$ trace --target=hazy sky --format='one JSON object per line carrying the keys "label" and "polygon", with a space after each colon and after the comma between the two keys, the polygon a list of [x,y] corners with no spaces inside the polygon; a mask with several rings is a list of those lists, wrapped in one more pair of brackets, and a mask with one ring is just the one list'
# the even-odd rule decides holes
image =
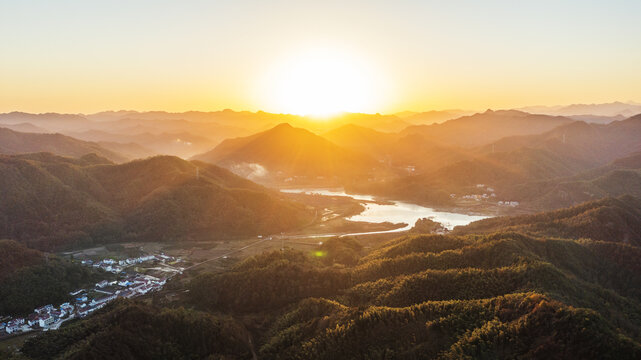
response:
{"label": "hazy sky", "polygon": [[299,1],[182,1],[0,0],[0,111],[61,112],[93,112],[108,109],[216,110],[226,108],[280,112],[289,109],[271,96],[288,65],[301,54],[319,49],[340,59],[350,59],[347,68],[368,69],[359,76],[366,77],[370,103],[360,110],[370,112],[456,108],[477,109],[514,107],[528,105],[582,103],[641,100],[641,1],[399,1]]}

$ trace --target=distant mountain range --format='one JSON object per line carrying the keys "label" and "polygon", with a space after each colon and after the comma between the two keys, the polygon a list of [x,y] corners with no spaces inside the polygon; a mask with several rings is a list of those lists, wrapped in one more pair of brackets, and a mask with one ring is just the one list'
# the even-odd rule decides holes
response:
{"label": "distant mountain range", "polygon": [[96,143],[83,141],[67,136],[60,134],[45,134],[27,133],[19,132],[0,127],[0,154],[18,154],[38,152],[49,152],[63,156],[78,157],[91,153],[93,153],[115,162],[123,162],[127,160],[127,157],[106,148]]}
{"label": "distant mountain range", "polygon": [[564,157],[576,159],[580,161],[593,161],[595,165],[601,165],[615,159],[637,151],[641,151],[641,114],[621,121],[617,121],[606,125],[590,124],[579,121],[565,124],[543,133],[534,135],[505,137],[484,148],[484,152],[496,152],[513,150],[523,147],[538,148],[547,150]]}
{"label": "distant mountain range", "polygon": [[568,123],[573,120],[563,117],[556,117],[544,115],[535,115],[513,110],[504,110],[496,111],[488,110],[488,111],[447,121],[441,124],[411,126],[402,131],[402,135],[418,134],[433,142],[452,146],[475,147],[493,142],[507,136],[538,134],[552,129],[560,125]]}
{"label": "distant mountain range", "polygon": [[619,116],[630,117],[641,113],[641,104],[631,102],[627,103],[621,102],[611,102],[613,103],[591,104],[575,104],[563,106],[533,106],[520,108],[520,110],[532,113],[567,116],[581,116],[590,115],[596,117],[614,117]]}
{"label": "distant mountain range", "polygon": [[[182,113],[122,111],[83,115],[9,113],[0,115],[0,124],[22,132],[5,129],[0,135],[6,138],[0,145],[0,153],[13,154],[45,151],[60,155],[75,157],[93,153],[116,162],[162,154],[171,154],[219,165],[250,179],[272,184],[285,182],[345,186],[391,196],[417,197],[423,201],[446,201],[444,193],[459,193],[475,183],[486,183],[498,186],[500,192],[513,197],[518,186],[571,177],[641,150],[641,128],[639,115],[621,120],[622,115],[585,115],[557,116],[533,114],[515,110],[500,110],[455,117],[466,112],[457,110],[390,115],[346,114],[325,121],[301,116],[225,110],[217,112],[188,112]],[[633,108],[638,104],[587,105],[587,109],[608,109]],[[430,125],[410,125],[451,117],[457,118]],[[42,133],[56,130],[72,136]],[[527,198],[532,191],[523,191],[519,198]],[[564,205],[575,204],[574,195],[568,201]],[[535,207],[550,208],[552,203],[542,204]],[[290,121],[291,125],[283,125],[282,120]],[[578,117],[589,121],[576,121]]]}

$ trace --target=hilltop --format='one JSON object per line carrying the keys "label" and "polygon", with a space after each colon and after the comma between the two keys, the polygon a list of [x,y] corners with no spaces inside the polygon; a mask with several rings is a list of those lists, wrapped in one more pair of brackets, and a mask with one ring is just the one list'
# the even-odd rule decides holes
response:
{"label": "hilltop", "polygon": [[[330,179],[335,177],[344,178],[353,178],[357,176],[365,176],[375,170],[378,165],[376,161],[363,154],[343,148],[307,130],[293,127],[289,124],[283,123],[269,130],[246,137],[226,140],[209,152],[194,157],[193,159],[219,165],[241,174],[249,169],[251,178],[258,180],[273,178],[300,177],[312,178],[321,177]],[[264,170],[260,173],[252,172],[258,166]]]}

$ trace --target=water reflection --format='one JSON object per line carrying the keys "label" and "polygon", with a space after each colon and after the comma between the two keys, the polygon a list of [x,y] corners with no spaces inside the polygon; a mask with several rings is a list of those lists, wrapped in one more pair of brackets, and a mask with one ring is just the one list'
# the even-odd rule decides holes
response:
{"label": "water reflection", "polygon": [[[411,229],[417,220],[421,218],[431,218],[432,220],[440,223],[445,227],[450,230],[459,225],[466,225],[474,221],[487,218],[490,216],[472,215],[458,213],[439,211],[418,205],[400,201],[389,201],[384,204],[370,203],[372,202],[363,203],[365,210],[360,214],[347,218],[347,220],[368,222],[373,223],[379,223],[388,222],[397,224],[400,223],[407,224],[404,227],[392,230],[380,232],[367,232],[370,233],[380,233],[405,231]],[[363,195],[347,194],[343,191],[326,189],[282,189],[281,192],[290,193],[296,193],[315,194],[329,196],[344,196],[363,201],[375,201],[375,197],[368,195]],[[348,235],[359,235],[362,233],[356,233]]]}

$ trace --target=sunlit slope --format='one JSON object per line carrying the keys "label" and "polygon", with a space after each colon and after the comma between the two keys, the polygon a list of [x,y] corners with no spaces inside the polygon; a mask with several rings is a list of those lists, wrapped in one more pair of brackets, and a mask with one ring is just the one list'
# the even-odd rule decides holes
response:
{"label": "sunlit slope", "polygon": [[173,241],[228,236],[250,235],[279,232],[306,223],[311,215],[300,205],[281,199],[279,195],[216,166],[186,161],[175,157],[163,156],[118,165],[114,165],[98,158],[70,159],[44,154],[0,157],[0,190],[3,200],[0,204],[0,213],[5,220],[0,222],[0,236],[9,237],[43,249],[89,245],[99,243],[135,240],[150,241]]}
{"label": "sunlit slope", "polygon": [[278,177],[297,176],[330,178],[334,177],[351,178],[358,176],[365,176],[375,170],[378,164],[375,160],[365,155],[340,147],[329,141],[304,129],[295,128],[288,124],[281,124],[271,129],[248,137],[226,140],[210,152],[194,157],[194,159],[216,164],[237,171],[239,167],[256,164],[266,169],[265,177]]}
{"label": "sunlit slope", "polygon": [[424,173],[431,172],[459,161],[473,158],[477,154],[471,150],[456,146],[445,145],[417,133],[404,135],[393,133],[384,133],[365,127],[349,124],[323,134],[324,137],[344,148],[355,150],[373,157],[383,164],[393,169],[398,173],[404,175],[411,173]]}

